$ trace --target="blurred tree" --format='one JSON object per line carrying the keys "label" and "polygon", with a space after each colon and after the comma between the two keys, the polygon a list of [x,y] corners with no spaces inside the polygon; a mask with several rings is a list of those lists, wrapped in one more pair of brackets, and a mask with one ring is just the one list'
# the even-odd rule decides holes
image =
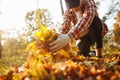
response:
{"label": "blurred tree", "polygon": [[[0,59],[2,56],[2,43],[1,45],[2,37],[2,31],[0,29]],[[2,14],[1,10],[0,12],[0,16]],[[0,6],[2,2],[0,0]]]}
{"label": "blurred tree", "polygon": [[[113,32],[114,34],[114,30],[112,29],[111,31],[110,27],[116,26],[116,24],[113,25],[114,24],[108,23],[112,25],[111,26],[108,26],[109,31],[108,31],[107,35],[103,38],[104,48],[104,52],[107,53],[105,52],[109,53],[113,53],[114,51],[118,51],[119,49],[119,45],[116,43],[115,38]],[[120,1],[118,0],[109,0],[109,3],[111,3],[108,8],[107,12],[105,14],[102,18],[104,22],[109,21],[111,18],[113,20],[115,16],[120,10]],[[106,0],[97,0],[100,6],[101,4],[102,6],[101,1],[108,1]],[[102,7],[104,7],[103,5]]]}
{"label": "blurred tree", "polygon": [[1,45],[2,39],[2,33],[0,29],[0,58],[2,58],[2,43]]}
{"label": "blurred tree", "polygon": [[115,19],[116,22],[114,24],[114,31],[113,29],[114,35],[114,39],[117,44],[120,45],[120,11],[119,11],[116,16]]}
{"label": "blurred tree", "polygon": [[[110,0],[109,2],[113,3],[108,7],[108,9],[107,13],[103,16],[103,21],[105,21],[111,19],[119,10],[120,12],[120,1],[118,0]],[[104,1],[105,0],[103,0],[103,1]],[[101,4],[100,3],[100,5],[101,5]]]}
{"label": "blurred tree", "polygon": [[4,55],[13,56],[13,55],[16,56],[14,55],[18,56],[23,54],[24,55],[26,47],[29,43],[30,42],[33,40],[34,40],[34,32],[40,28],[40,27],[36,25],[37,20],[36,19],[37,16],[35,15],[39,13],[40,15],[40,22],[45,25],[49,27],[53,27],[54,24],[52,22],[50,16],[50,12],[49,14],[48,10],[44,9],[37,9],[36,11],[32,11],[28,12],[27,13],[25,17],[25,22],[26,20],[27,27],[26,27],[22,30],[22,34],[20,31],[13,30],[16,31],[12,34],[14,35],[15,34],[18,36],[16,37],[11,37],[4,40],[3,49],[3,53]]}
{"label": "blurred tree", "polygon": [[[31,41],[35,39],[34,38],[33,36],[35,31],[39,29],[40,27],[41,26],[37,26],[36,23],[36,22],[40,22],[46,26],[49,27],[53,28],[54,26],[54,25],[51,19],[49,11],[46,9],[36,9],[36,11],[31,11],[27,12],[26,16],[25,17],[25,21],[27,25],[27,26],[28,27],[24,28],[25,32],[26,37],[27,35],[27,40],[28,38],[30,42]],[[36,17],[39,17],[40,19],[40,21],[37,20]],[[39,14],[41,16],[36,16],[36,14]]]}
{"label": "blurred tree", "polygon": [[19,66],[23,64],[23,63],[26,59],[26,57],[27,53],[25,52],[27,44],[26,46],[26,44],[24,40],[22,39],[18,39],[11,37],[9,39],[8,37],[5,41],[4,39],[4,44],[2,46],[2,52],[3,60],[5,61],[1,61],[6,64],[4,65],[6,65],[9,66],[7,65],[12,66]]}
{"label": "blurred tree", "polygon": [[11,56],[15,55],[14,56],[24,55],[22,54],[25,53],[25,48],[26,46],[24,42],[22,41],[24,40],[18,41],[17,39],[13,38],[9,38],[4,42],[3,49],[3,54],[11,57]]}

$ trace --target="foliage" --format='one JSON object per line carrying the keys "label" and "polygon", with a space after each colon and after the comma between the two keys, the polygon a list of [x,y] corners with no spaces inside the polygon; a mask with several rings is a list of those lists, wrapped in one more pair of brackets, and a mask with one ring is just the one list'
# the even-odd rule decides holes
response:
{"label": "foliage", "polygon": [[119,17],[120,12],[119,10],[115,18],[115,23],[113,24],[114,28],[114,29],[110,31],[110,29],[108,33],[104,38],[103,40],[104,48],[103,46],[103,51],[106,55],[106,53],[110,53],[119,52],[120,50],[120,36],[119,38],[120,32],[120,25],[119,27],[120,20],[119,19],[120,15]]}
{"label": "foliage", "polygon": [[[120,79],[120,75],[119,77],[120,71],[120,52],[119,54],[115,54],[109,55],[104,56],[104,58],[100,58],[92,57],[86,58],[83,56],[81,56],[61,62],[56,63],[50,62],[44,64],[40,62],[37,58],[32,59],[31,66],[23,66],[19,68],[18,67],[14,67],[7,71],[6,74],[1,76],[0,79],[5,80],[27,80],[25,79],[32,80],[74,80],[72,79],[77,80],[116,80]],[[31,58],[28,60],[30,60]]]}
{"label": "foliage", "polygon": [[11,56],[25,53],[26,44],[28,44],[24,41],[25,40],[21,38],[20,41],[18,39],[14,38],[9,38],[4,42],[3,49],[3,53],[2,51],[4,57],[4,53],[5,55],[6,53],[10,55],[8,56]]}
{"label": "foliage", "polygon": [[1,42],[2,38],[2,33],[0,29],[0,59],[2,56],[2,46]]}
{"label": "foliage", "polygon": [[[25,35],[27,36],[27,40],[28,38],[30,42],[31,41],[34,40],[34,32],[39,29],[39,27],[36,23],[36,22],[40,22],[46,26],[51,27],[53,27],[54,24],[53,23],[51,20],[50,14],[48,10],[46,9],[36,9],[36,11],[31,11],[27,12],[25,17],[25,21],[27,25],[28,26],[24,29],[25,31]],[[36,14],[40,14],[36,16],[35,17]],[[39,20],[38,21],[38,19],[39,19]]]}
{"label": "foliage", "polygon": [[[3,44],[2,45],[2,56],[0,64],[1,62],[1,64],[5,64],[7,66],[13,66],[15,65],[19,66],[23,64],[24,60],[26,60],[26,53],[25,48],[27,47],[28,43],[30,43],[33,39],[34,41],[34,39],[33,35],[36,30],[37,29],[33,29],[37,26],[35,25],[34,25],[36,21],[36,16],[35,18],[36,12],[37,11],[30,11],[32,12],[27,12],[25,19],[26,23],[27,23],[27,27],[22,30],[22,33],[19,32],[21,31],[16,31],[14,28],[13,32],[14,30],[14,34],[10,33],[12,32],[1,31],[3,32],[2,41],[5,43]],[[38,13],[39,11],[40,10],[41,12],[42,18],[42,22],[47,25],[51,25],[52,27],[52,23],[50,19],[49,13],[46,9],[42,9],[38,9]],[[18,36],[14,37],[8,37],[8,38],[3,34],[9,35],[9,34],[13,35],[15,34]]]}
{"label": "foliage", "polygon": [[110,7],[109,7],[107,12],[103,17],[103,21],[105,21],[111,19],[120,9],[119,10],[120,5],[120,1],[118,0],[109,0],[111,1],[108,1],[112,3]]}
{"label": "foliage", "polygon": [[115,24],[114,22],[114,39],[117,44],[120,45],[120,11],[119,11],[116,16],[115,18],[116,22]]}
{"label": "foliage", "polygon": [[2,57],[0,63],[5,65],[8,66],[13,66],[18,65],[16,66],[21,66],[26,58],[26,54],[25,49],[28,43],[25,39],[24,41],[24,38],[22,36],[18,36],[18,38],[8,38],[4,40],[4,44],[2,46]]}

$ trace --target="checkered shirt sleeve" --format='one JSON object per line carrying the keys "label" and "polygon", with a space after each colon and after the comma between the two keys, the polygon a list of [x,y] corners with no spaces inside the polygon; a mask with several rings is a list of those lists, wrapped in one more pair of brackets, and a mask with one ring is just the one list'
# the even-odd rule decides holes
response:
{"label": "checkered shirt sleeve", "polygon": [[[95,4],[94,0],[84,0],[85,2],[84,1],[85,5],[84,3],[85,7],[85,11],[83,13],[83,17],[81,17],[78,21],[75,14],[75,13],[69,10],[66,11],[63,17],[63,21],[64,23],[62,25],[62,32],[60,33],[64,34],[68,33],[72,38],[76,39],[76,40],[80,38],[80,34],[83,33],[81,32],[89,28],[95,16],[98,16],[96,8],[96,4]],[[104,36],[107,32],[108,31],[107,27],[103,22],[102,29],[102,35]],[[71,29],[71,22],[75,25],[74,28]]]}

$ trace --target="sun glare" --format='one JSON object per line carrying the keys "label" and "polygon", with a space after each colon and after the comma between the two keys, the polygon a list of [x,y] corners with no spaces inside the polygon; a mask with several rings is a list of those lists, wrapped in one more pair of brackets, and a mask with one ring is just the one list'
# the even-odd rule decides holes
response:
{"label": "sun glare", "polygon": [[12,27],[13,28],[17,30],[22,30],[23,27],[26,27],[25,18],[25,16],[28,10],[29,11],[36,10],[37,8],[41,8],[41,9],[43,8],[48,9],[48,10],[51,14],[51,16],[54,22],[56,23],[61,21],[62,20],[61,11],[60,7],[59,0],[1,0],[0,3],[0,14],[1,12],[0,17],[0,30],[5,30],[12,31]]}

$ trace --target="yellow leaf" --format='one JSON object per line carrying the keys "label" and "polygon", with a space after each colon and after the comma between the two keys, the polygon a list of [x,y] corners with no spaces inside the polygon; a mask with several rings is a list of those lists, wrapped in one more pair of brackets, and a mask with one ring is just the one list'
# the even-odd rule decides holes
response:
{"label": "yellow leaf", "polygon": [[27,46],[26,51],[28,51],[33,48],[33,47],[35,44],[35,42],[32,42]]}
{"label": "yellow leaf", "polygon": [[70,58],[70,56],[69,52],[64,51],[66,50],[61,49],[57,51],[57,54],[61,54],[60,55],[65,57]]}

